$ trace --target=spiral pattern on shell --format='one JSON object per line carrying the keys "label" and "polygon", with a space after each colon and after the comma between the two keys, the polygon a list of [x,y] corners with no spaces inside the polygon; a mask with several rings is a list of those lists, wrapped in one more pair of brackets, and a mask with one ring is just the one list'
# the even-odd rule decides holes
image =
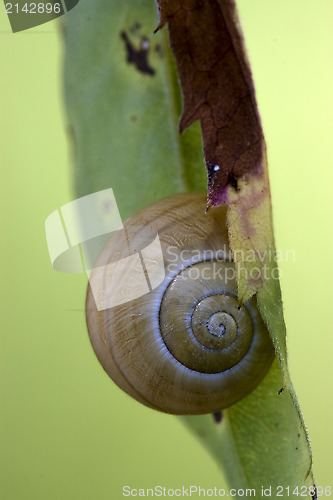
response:
{"label": "spiral pattern on shell", "polygon": [[[237,299],[237,285],[235,277],[235,266],[231,259],[226,222],[226,207],[212,208],[205,214],[206,199],[204,193],[186,193],[161,200],[131,217],[124,225],[126,234],[126,228],[131,228],[131,239],[114,234],[103,249],[90,280],[98,282],[103,294],[114,293],[123,283],[110,283],[110,277],[105,269],[105,262],[124,258],[137,250],[130,244],[146,227],[158,233],[164,260],[165,278],[161,284],[141,297],[98,311],[89,285],[86,306],[88,331],[95,353],[106,371],[119,387],[145,405],[164,412],[176,414],[200,414],[214,412],[232,405],[253,391],[268,371],[274,357],[274,351],[269,334],[257,307],[256,296],[241,305]],[[126,284],[130,283],[131,269],[122,278]]]}

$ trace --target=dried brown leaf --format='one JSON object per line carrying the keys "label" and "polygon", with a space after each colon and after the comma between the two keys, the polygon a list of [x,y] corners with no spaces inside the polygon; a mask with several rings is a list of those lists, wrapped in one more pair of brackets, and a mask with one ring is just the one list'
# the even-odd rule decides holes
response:
{"label": "dried brown leaf", "polygon": [[233,0],[158,0],[160,15],[159,29],[168,22],[170,42],[176,60],[183,96],[183,110],[180,122],[180,131],[184,130],[196,120],[200,120],[203,138],[205,159],[208,176],[208,203],[215,206],[227,202],[229,185],[238,190],[238,179],[262,171],[264,141],[260,120],[257,109],[251,73],[247,60]]}

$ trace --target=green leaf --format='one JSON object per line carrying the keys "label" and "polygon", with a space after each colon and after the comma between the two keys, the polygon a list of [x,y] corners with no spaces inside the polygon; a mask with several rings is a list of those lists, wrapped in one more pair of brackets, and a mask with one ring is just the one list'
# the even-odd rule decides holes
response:
{"label": "green leaf", "polygon": [[297,485],[310,488],[313,484],[313,478],[311,474],[311,461],[309,457],[307,436],[301,419],[295,408],[293,398],[290,392],[285,390],[279,396],[278,392],[284,382],[278,364],[275,360],[268,374],[258,388],[240,402],[224,411],[221,423],[216,423],[210,414],[204,417],[181,417],[209,450],[220,464],[232,487],[238,489],[252,488],[256,490],[256,496],[260,496],[261,487],[267,488],[272,487],[272,498],[278,497],[278,486],[294,489]]}
{"label": "green leaf", "polygon": [[[175,65],[171,54],[165,29],[151,36],[159,21],[153,0],[119,1],[98,0],[94,2],[81,0],[75,9],[66,15],[64,28],[65,48],[65,91],[67,116],[73,148],[74,180],[77,197],[112,186],[123,219],[150,203],[168,195],[184,191],[207,188],[200,130],[197,121],[179,137],[178,122],[181,112],[181,98]],[[220,463],[232,488],[256,488],[256,496],[261,496],[261,487],[272,487],[271,498],[278,495],[277,487],[312,486],[311,458],[307,436],[288,374],[284,346],[285,334],[279,286],[277,280],[272,280],[272,286],[259,289],[257,296],[259,307],[274,339],[280,364],[275,362],[265,379],[253,393],[234,406],[224,411],[222,423],[216,423],[212,415],[181,417]]]}
{"label": "green leaf", "polygon": [[[81,0],[78,6],[66,16],[65,33],[66,48],[65,67],[65,93],[70,135],[73,143],[75,188],[77,195],[81,196],[103,189],[112,187],[123,219],[150,203],[168,195],[189,190],[205,189],[206,177],[203,161],[199,123],[179,139],[178,122],[181,106],[181,99],[174,63],[168,47],[166,31],[152,35],[157,23],[157,15],[153,1],[146,0],[133,2],[113,1],[92,2]],[[137,51],[141,47],[142,37],[147,38],[149,43],[148,60],[155,73],[151,75],[140,72],[133,64],[128,64],[125,43],[121,36],[124,31]]]}

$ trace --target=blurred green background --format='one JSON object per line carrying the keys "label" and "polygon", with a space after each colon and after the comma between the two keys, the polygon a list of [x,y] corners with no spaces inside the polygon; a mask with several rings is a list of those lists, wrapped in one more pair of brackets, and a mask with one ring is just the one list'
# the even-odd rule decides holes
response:
{"label": "blurred green background", "polygon": [[[83,308],[87,278],[83,275],[60,274],[51,269],[44,231],[45,218],[54,210],[73,199],[70,150],[66,134],[66,122],[62,94],[62,71],[63,49],[57,21],[13,35],[2,3],[0,18],[1,74],[1,184],[0,188],[1,244],[0,356],[1,382],[1,496],[3,500],[79,500],[122,498],[122,487],[143,488],[158,485],[174,488],[193,484],[208,488],[224,484],[217,466],[176,417],[156,413],[134,402],[111,383],[96,360],[88,341]],[[333,172],[332,116],[333,112],[333,2],[328,0],[237,0],[249,52],[268,149],[277,248],[283,251],[294,250],[295,258],[280,262],[282,288],[287,326],[290,370],[311,439],[317,485],[332,485],[333,442],[332,359],[333,353],[331,284],[333,279],[332,206]]]}

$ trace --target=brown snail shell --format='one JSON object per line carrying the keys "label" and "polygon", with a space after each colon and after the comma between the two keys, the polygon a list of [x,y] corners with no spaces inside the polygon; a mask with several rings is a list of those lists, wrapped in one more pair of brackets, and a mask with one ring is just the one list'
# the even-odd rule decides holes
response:
{"label": "brown snail shell", "polygon": [[[130,242],[139,241],[141,232],[148,229],[158,234],[165,267],[165,278],[161,284],[142,296],[111,307],[98,310],[89,284],[86,305],[86,313],[89,336],[97,357],[108,374],[120,388],[148,407],[172,414],[200,414],[218,411],[235,403],[253,391],[266,374],[274,358],[274,350],[267,328],[262,319],[254,296],[242,306],[237,299],[237,287],[234,264],[231,259],[226,222],[226,207],[212,208],[205,214],[206,198],[205,193],[186,193],[161,200],[134,215],[124,223],[125,236],[113,234],[99,256],[90,280],[91,284],[100,287],[102,298],[131,286],[131,271],[130,266],[113,283],[104,264],[125,258],[139,251]],[[148,257],[146,272],[150,277]],[[131,238],[127,237],[131,228]]]}

